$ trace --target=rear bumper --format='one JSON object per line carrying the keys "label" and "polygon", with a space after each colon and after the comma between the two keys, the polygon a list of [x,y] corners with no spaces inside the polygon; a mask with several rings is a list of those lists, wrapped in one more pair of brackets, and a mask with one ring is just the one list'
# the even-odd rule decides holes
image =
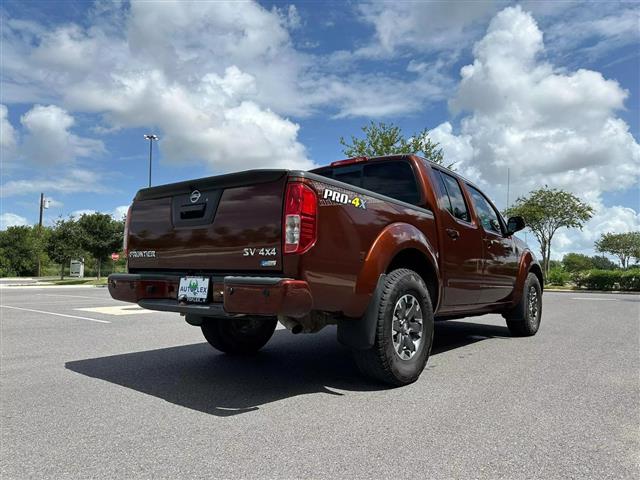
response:
{"label": "rear bumper", "polygon": [[210,287],[211,292],[209,302],[204,304],[189,304],[178,302],[177,297],[180,276],[147,274],[111,274],[108,280],[109,292],[114,299],[138,304],[144,308],[155,310],[175,312],[204,316],[223,317],[238,315],[257,315],[270,316],[281,315],[295,317],[303,317],[312,310],[313,300],[307,282],[288,278],[228,276],[224,277],[221,282],[211,282]]}

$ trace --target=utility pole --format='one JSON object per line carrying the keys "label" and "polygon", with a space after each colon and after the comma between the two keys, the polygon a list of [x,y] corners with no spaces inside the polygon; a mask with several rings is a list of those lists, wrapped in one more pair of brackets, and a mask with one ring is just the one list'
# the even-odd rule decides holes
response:
{"label": "utility pole", "polygon": [[159,139],[158,135],[152,134],[145,134],[144,137],[147,140],[149,140],[149,167],[148,186],[151,187],[152,163],[152,147],[153,141],[158,141]]}
{"label": "utility pole", "polygon": [[43,221],[44,198],[44,193],[41,193],[40,197],[39,216],[39,231],[41,230]]}

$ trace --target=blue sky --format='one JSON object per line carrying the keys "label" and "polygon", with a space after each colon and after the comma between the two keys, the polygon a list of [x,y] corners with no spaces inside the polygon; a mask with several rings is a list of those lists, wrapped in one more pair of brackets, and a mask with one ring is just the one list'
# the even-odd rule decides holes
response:
{"label": "blue sky", "polygon": [[264,167],[308,168],[342,158],[338,137],[358,134],[361,126],[372,120],[397,123],[408,134],[428,128],[461,173],[484,187],[502,208],[506,203],[506,170],[511,172],[511,199],[544,185],[568,189],[592,204],[598,212],[583,231],[561,231],[557,236],[554,257],[568,251],[591,252],[593,241],[604,231],[640,230],[639,9],[637,2],[392,2],[164,2],[4,1],[0,10],[2,33],[0,112],[2,166],[0,226],[37,222],[39,192],[52,199],[44,221],[84,211],[101,211],[121,215],[139,187],[146,186],[148,145],[142,135],[155,132],[161,139],[154,147],[154,184],[244,169]]}

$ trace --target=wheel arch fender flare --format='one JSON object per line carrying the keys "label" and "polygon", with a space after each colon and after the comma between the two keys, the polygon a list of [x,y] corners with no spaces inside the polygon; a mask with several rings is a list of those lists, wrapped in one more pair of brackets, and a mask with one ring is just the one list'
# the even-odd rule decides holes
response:
{"label": "wheel arch fender flare", "polygon": [[516,306],[522,297],[525,282],[529,273],[533,273],[539,278],[541,289],[544,289],[544,278],[541,266],[533,254],[530,250],[525,250],[521,256],[519,266],[518,273],[515,284],[512,300],[512,304]]}
{"label": "wheel arch fender flare", "polygon": [[371,294],[376,288],[380,275],[384,274],[393,260],[400,252],[411,249],[419,251],[429,263],[439,285],[440,275],[437,252],[425,235],[416,226],[406,223],[398,222],[389,225],[382,230],[373,242],[366,255],[356,282],[355,294]]}
{"label": "wheel arch fender flare", "polygon": [[377,323],[378,306],[386,278],[386,271],[393,260],[400,252],[411,249],[421,252],[430,264],[436,278],[436,284],[440,286],[437,256],[435,250],[423,233],[413,225],[402,223],[395,223],[386,227],[376,238],[366,256],[356,284],[356,293],[370,295],[369,303],[364,315],[358,319],[350,319],[346,318],[338,320],[338,340],[345,346],[356,349],[367,349],[373,346],[375,339],[375,331]]}

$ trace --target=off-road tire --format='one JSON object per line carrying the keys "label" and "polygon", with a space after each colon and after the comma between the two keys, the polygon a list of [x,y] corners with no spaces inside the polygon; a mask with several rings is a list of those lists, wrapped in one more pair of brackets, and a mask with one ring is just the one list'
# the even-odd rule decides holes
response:
{"label": "off-road tire", "polygon": [[525,281],[521,298],[518,304],[511,310],[504,315],[506,319],[507,326],[512,336],[521,337],[528,336],[532,336],[536,334],[540,326],[542,310],[542,289],[538,278],[534,273],[529,273]]}
{"label": "off-road tire", "polygon": [[231,319],[205,318],[201,326],[202,331],[205,338],[211,346],[220,351],[229,354],[248,354],[255,353],[267,343],[274,333],[277,323],[277,318],[273,317],[239,317]]}
{"label": "off-road tire", "polygon": [[[407,269],[397,269],[388,274],[383,284],[377,311],[375,338],[373,347],[366,350],[353,350],[356,364],[362,373],[372,379],[394,386],[402,386],[415,382],[425,367],[432,347],[434,324],[433,310],[428,290],[422,278],[414,271]],[[393,329],[393,315],[398,301],[405,295],[411,295],[418,301],[422,314],[422,334],[421,341],[412,357],[406,360],[401,358],[394,348],[392,335]]]}

